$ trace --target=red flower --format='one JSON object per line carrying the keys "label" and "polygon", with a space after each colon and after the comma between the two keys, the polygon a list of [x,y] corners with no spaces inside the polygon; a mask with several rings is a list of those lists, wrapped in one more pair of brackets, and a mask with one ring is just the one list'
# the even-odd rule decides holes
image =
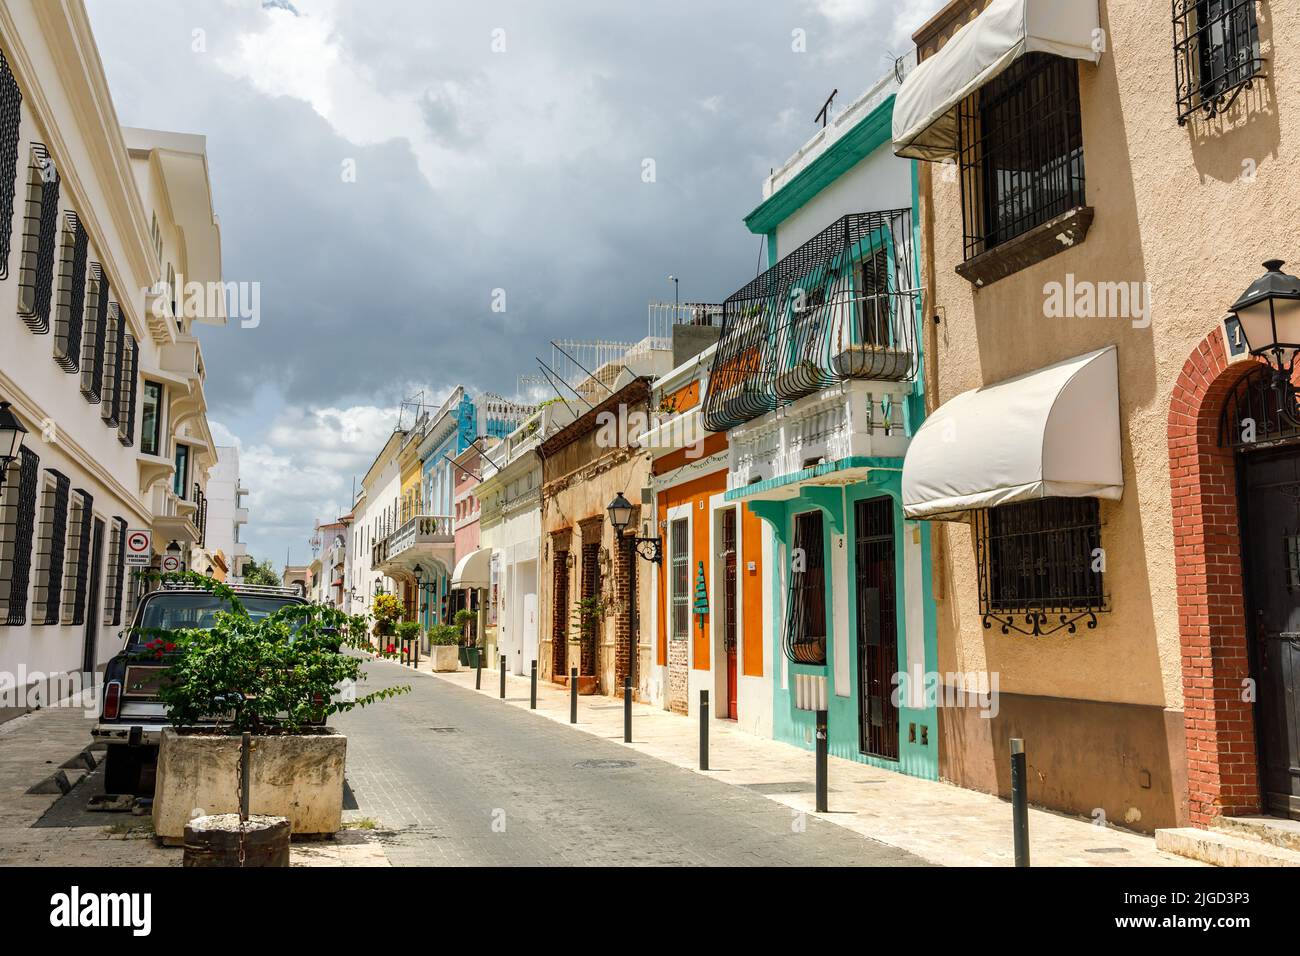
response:
{"label": "red flower", "polygon": [[395,652],[395,646],[391,643],[387,645],[386,652],[387,653],[391,654]]}

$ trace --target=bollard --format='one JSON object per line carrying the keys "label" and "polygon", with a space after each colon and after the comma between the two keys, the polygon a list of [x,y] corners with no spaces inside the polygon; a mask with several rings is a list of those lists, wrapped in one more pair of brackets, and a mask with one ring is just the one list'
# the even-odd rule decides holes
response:
{"label": "bollard", "polygon": [[417,638],[413,643],[414,667],[418,670],[419,666],[420,640]]}
{"label": "bollard", "polygon": [[239,815],[241,824],[245,824],[249,821],[250,810],[251,734],[246,732],[241,736],[240,779],[240,810]]}
{"label": "bollard", "polygon": [[569,686],[570,692],[570,724],[577,724],[578,684],[578,671],[577,667],[571,667],[570,672]]}
{"label": "bollard", "polygon": [[500,699],[504,700],[506,695],[506,656],[501,654],[499,669]]}
{"label": "bollard", "polygon": [[1014,853],[1016,867],[1030,867],[1026,762],[1023,738],[1011,738],[1010,744],[1011,779]]}
{"label": "bollard", "polygon": [[534,658],[531,663],[531,677],[530,700],[530,709],[536,709],[537,705],[537,662]]}
{"label": "bollard", "polygon": [[630,675],[626,675],[624,683],[624,743],[632,743],[632,685]]}
{"label": "bollard", "polygon": [[816,813],[828,813],[827,787],[828,763],[828,712],[820,709],[816,714]]}
{"label": "bollard", "polygon": [[476,655],[475,668],[476,672],[475,681],[475,690],[481,690],[482,654]]}
{"label": "bollard", "polygon": [[699,770],[705,771],[709,770],[709,691],[703,688],[700,692]]}

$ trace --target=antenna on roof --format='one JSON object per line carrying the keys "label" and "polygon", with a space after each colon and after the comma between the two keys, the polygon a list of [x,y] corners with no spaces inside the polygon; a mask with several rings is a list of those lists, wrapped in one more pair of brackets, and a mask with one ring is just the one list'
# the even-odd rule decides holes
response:
{"label": "antenna on roof", "polygon": [[835,88],[825,102],[820,111],[814,118],[814,122],[821,121],[822,128],[826,128],[829,110],[835,97],[839,90]]}

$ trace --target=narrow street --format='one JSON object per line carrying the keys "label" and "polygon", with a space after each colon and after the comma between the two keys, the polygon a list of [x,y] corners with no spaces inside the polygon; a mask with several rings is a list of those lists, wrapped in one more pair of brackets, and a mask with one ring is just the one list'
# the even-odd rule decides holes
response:
{"label": "narrow street", "polygon": [[[708,779],[532,715],[483,696],[386,662],[367,662],[367,689],[408,683],[412,691],[375,707],[340,715],[333,723],[348,736],[347,799],[379,825],[383,847],[393,865],[706,865],[891,866],[924,865],[917,857],[772,802],[753,790]],[[584,698],[583,707],[622,707],[618,702]]]}

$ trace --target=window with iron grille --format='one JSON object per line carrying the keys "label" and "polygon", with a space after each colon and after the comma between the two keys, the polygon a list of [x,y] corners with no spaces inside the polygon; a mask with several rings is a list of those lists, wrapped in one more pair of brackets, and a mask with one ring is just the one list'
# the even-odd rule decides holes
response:
{"label": "window with iron grille", "polygon": [[25,446],[18,457],[9,467],[3,487],[0,491],[0,625],[19,625],[26,624],[39,470],[39,456]]}
{"label": "window with iron grille", "polygon": [[125,582],[125,540],[127,524],[124,518],[114,517],[110,531],[103,624],[107,626],[120,626],[123,602],[123,590]]}
{"label": "window with iron grille", "polygon": [[671,638],[683,641],[689,637],[690,629],[689,617],[690,611],[690,557],[688,536],[689,524],[688,519],[677,519],[672,522],[670,527],[671,599]]}
{"label": "window with iron grille", "polygon": [[786,620],[785,651],[789,659],[796,663],[816,665],[826,663],[827,630],[825,592],[823,514],[818,510],[795,515],[794,542],[791,558]]}
{"label": "window with iron grille", "polygon": [[1065,628],[1074,634],[1078,620],[1086,620],[1087,628],[1096,628],[1096,612],[1107,610],[1099,503],[1095,498],[1052,497],[1004,505],[974,513],[982,613],[986,629],[998,625],[1004,634],[1011,630],[1039,636]]}
{"label": "window with iron grille", "polygon": [[18,178],[18,149],[20,137],[22,95],[4,54],[0,51],[0,279],[8,279],[8,265],[11,248],[11,231]]}
{"label": "window with iron grille", "polygon": [[92,496],[83,490],[77,488],[72,495],[68,529],[67,559],[64,575],[61,621],[66,625],[82,625],[85,619],[85,600],[88,581],[93,501]]}
{"label": "window with iron grille", "polygon": [[130,448],[134,443],[136,404],[138,389],[138,376],[139,346],[133,335],[126,331],[123,336],[121,352],[122,356],[119,398],[119,414],[118,437],[121,444]]}
{"label": "window with iron grille", "polygon": [[90,405],[100,403],[104,369],[108,316],[108,286],[99,263],[91,262],[87,265],[88,280],[86,290],[82,335],[81,370],[81,393]]}
{"label": "window with iron grille", "polygon": [[19,273],[18,312],[33,333],[48,334],[55,265],[58,225],[59,175],[45,147],[38,143],[32,143],[29,167],[23,231],[23,246]]}
{"label": "window with iron grille", "polygon": [[66,549],[69,489],[69,478],[58,471],[47,469],[41,490],[39,515],[36,530],[36,553],[34,582],[32,624],[37,625],[54,625],[60,622],[60,605]]}
{"label": "window with iron grille", "polygon": [[65,214],[60,245],[57,294],[54,316],[54,336],[53,359],[62,369],[70,374],[78,372],[82,346],[82,331],[87,258],[88,236],[76,213],[70,211]]}
{"label": "window with iron grille", "polygon": [[116,302],[108,302],[102,368],[101,393],[101,418],[106,425],[115,428],[118,424],[118,408],[120,400],[120,383],[123,325],[119,308]]}
{"label": "window with iron grille", "polygon": [[964,231],[964,255],[969,260],[1085,203],[1085,180],[1077,61],[1040,52],[1026,55],[966,99],[959,107],[958,143]]}
{"label": "window with iron grille", "polygon": [[1252,88],[1254,79],[1264,76],[1265,61],[1261,58],[1255,0],[1173,0],[1173,19],[1178,121],[1183,126],[1198,111],[1208,118],[1229,109],[1243,91]]}

